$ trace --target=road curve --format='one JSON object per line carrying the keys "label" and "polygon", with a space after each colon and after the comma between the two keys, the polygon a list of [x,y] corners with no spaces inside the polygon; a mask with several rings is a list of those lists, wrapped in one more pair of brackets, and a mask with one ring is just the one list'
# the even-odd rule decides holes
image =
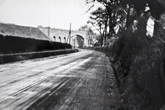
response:
{"label": "road curve", "polygon": [[37,59],[33,60],[29,60],[18,62],[8,64],[0,65],[0,110],[107,110],[111,109],[112,110],[116,110],[119,106],[119,97],[116,89],[115,80],[111,66],[109,61],[107,57],[102,53],[90,50],[82,50],[79,52],[65,55],[55,56],[44,58]]}

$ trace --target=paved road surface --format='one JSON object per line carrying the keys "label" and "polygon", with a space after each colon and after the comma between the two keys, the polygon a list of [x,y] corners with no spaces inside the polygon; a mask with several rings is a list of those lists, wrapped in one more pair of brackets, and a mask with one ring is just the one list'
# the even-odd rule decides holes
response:
{"label": "paved road surface", "polygon": [[82,50],[76,53],[66,55],[56,56],[51,57],[25,61],[17,62],[9,64],[0,65],[0,110],[117,110],[118,100],[118,96],[115,87],[115,81],[111,67],[108,58],[103,54],[99,52],[88,50]]}

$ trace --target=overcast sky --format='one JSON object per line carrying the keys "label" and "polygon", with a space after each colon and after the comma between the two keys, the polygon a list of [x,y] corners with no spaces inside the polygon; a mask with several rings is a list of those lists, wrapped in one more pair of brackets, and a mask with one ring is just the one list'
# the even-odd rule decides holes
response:
{"label": "overcast sky", "polygon": [[64,29],[69,29],[70,22],[71,24],[72,22],[72,29],[75,30],[79,28],[81,26],[85,25],[87,21],[89,18],[90,13],[88,12],[87,14],[86,12],[89,7],[85,5],[85,0],[0,0],[0,21],[6,23],[12,23],[20,25],[37,27],[38,25],[45,26],[49,26],[50,24],[50,27]]}

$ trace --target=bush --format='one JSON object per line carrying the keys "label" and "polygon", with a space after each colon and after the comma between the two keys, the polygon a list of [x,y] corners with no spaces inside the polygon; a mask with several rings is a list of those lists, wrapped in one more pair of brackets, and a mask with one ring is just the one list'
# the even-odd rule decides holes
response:
{"label": "bush", "polygon": [[64,47],[67,49],[71,49],[73,47],[71,45],[67,43],[63,43]]}
{"label": "bush", "polygon": [[0,35],[0,54],[16,53],[29,52],[41,51],[50,50],[65,49],[67,48],[68,49],[73,47],[69,44],[65,43],[64,44],[59,42],[54,42],[43,40],[39,40],[27,38],[23,38],[15,36],[6,36]]}
{"label": "bush", "polygon": [[123,105],[126,109],[131,110],[135,109],[136,110],[158,110],[165,102],[165,91],[163,91],[165,86],[162,82],[165,82],[165,76],[164,72],[163,73],[163,79],[162,76],[162,71],[164,71],[165,70],[163,64],[164,66],[165,62],[163,62],[164,56],[165,58],[164,52],[165,54],[164,48],[165,44],[158,38],[151,38],[146,36],[142,33],[138,32],[134,33],[128,32],[130,31],[125,31],[120,34],[119,40],[115,42],[113,46],[111,48],[110,47],[108,52],[111,52],[110,57],[112,57],[112,65],[113,67],[118,81],[119,89],[123,99]]}

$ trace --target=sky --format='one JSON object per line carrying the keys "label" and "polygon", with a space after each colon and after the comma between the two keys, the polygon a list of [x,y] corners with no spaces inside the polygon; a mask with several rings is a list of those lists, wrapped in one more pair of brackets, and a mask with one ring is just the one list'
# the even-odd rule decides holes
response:
{"label": "sky", "polygon": [[29,26],[36,27],[41,26],[45,27],[49,26],[53,28],[64,29],[69,29],[71,22],[71,27],[73,30],[77,30],[78,29],[82,26],[86,25],[87,21],[89,20],[90,12],[100,5],[96,3],[95,8],[88,12],[87,11],[90,6],[85,4],[85,0],[0,0],[0,22],[7,23],[12,23],[18,25]]}

